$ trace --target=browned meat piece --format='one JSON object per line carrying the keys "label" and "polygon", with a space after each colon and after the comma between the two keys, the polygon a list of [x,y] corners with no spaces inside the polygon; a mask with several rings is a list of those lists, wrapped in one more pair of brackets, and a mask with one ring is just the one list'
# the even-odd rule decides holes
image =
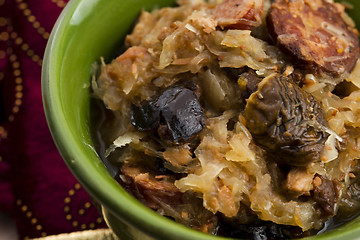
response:
{"label": "browned meat piece", "polygon": [[359,44],[356,30],[345,22],[341,16],[344,10],[340,5],[324,0],[276,0],[272,5],[267,20],[270,36],[285,52],[293,56],[298,60],[297,63],[316,74],[326,73],[331,75],[338,76],[353,69],[359,56]]}
{"label": "browned meat piece", "polygon": [[141,201],[147,206],[151,208],[156,210],[162,208],[161,203],[172,205],[180,204],[181,202],[182,193],[177,189],[173,183],[174,179],[168,176],[162,175],[155,176],[148,172],[142,170],[136,166],[124,165],[121,169],[121,180],[123,181],[123,185],[127,191],[131,192],[135,197]]}
{"label": "browned meat piece", "polygon": [[306,194],[310,192],[313,188],[313,182],[314,174],[308,172],[306,168],[300,168],[296,167],[291,170],[290,171],[287,176],[286,188],[292,192],[296,192],[299,195]]}
{"label": "browned meat piece", "polygon": [[272,75],[262,80],[258,86],[258,90],[249,97],[245,110],[246,125],[253,137],[256,143],[265,148],[270,153],[274,155],[273,159],[278,162],[296,166],[304,166],[311,162],[319,160],[320,153],[324,147],[324,143],[328,136],[324,129],[327,124],[320,103],[311,95],[300,88],[287,77],[280,75]]}
{"label": "browned meat piece", "polygon": [[172,147],[168,147],[163,153],[164,159],[170,163],[173,166],[177,168],[180,168],[187,165],[191,162],[193,161],[192,152],[190,151],[190,147],[187,146],[189,145],[179,145],[181,146]]}
{"label": "browned meat piece", "polygon": [[218,217],[204,208],[202,205],[202,199],[190,192],[182,193],[173,184],[176,178],[174,175],[157,175],[153,169],[150,169],[142,163],[140,164],[132,164],[128,162],[125,162],[121,169],[120,182],[123,187],[146,206],[154,210],[158,210],[161,214],[173,218],[175,221],[198,230],[208,233],[213,234],[217,231],[218,221]]}
{"label": "browned meat piece", "polygon": [[264,1],[262,0],[225,0],[215,7],[214,12],[214,16],[216,21],[217,19],[218,24],[221,28],[232,29],[250,29],[253,27],[260,25],[261,21],[261,16],[263,11],[263,7]]}
{"label": "browned meat piece", "polygon": [[333,182],[326,177],[324,176],[316,176],[314,180],[314,186],[313,197],[314,199],[322,210],[322,215],[325,217],[329,217],[334,215],[334,211],[335,211],[334,207],[337,200],[336,188]]}

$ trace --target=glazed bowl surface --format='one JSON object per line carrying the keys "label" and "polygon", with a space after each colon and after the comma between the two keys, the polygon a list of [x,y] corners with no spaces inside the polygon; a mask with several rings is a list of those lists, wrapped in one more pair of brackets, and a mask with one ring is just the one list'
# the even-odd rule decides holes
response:
{"label": "glazed bowl surface", "polygon": [[[72,0],[68,4],[59,18],[51,34],[46,50],[42,74],[42,87],[44,108],[51,133],[59,151],[71,171],[88,192],[101,206],[104,217],[110,228],[123,240],[128,239],[143,240],[147,239],[178,240],[218,240],[226,239],[205,234],[189,229],[161,216],[144,206],[127,193],[113,178],[103,163],[95,149],[91,129],[91,88],[90,90],[92,64],[99,61],[100,57],[104,57],[107,63],[116,56],[123,43],[125,35],[130,32],[139,14],[142,9],[148,10],[176,4],[174,0]],[[332,239],[358,239],[360,235],[360,217],[336,229],[307,239]],[[355,6],[349,13],[360,27],[360,1],[356,0],[350,1]]]}

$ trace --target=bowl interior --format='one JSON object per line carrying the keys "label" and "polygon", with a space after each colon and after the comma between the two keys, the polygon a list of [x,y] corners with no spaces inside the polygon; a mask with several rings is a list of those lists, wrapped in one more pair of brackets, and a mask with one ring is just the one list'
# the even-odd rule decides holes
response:
{"label": "bowl interior", "polygon": [[[188,229],[158,215],[145,207],[125,192],[111,176],[103,164],[95,150],[91,136],[90,97],[91,65],[103,56],[107,63],[118,54],[117,50],[121,46],[125,36],[131,29],[141,9],[150,9],[173,5],[174,0],[71,0],[67,6],[54,27],[45,54],[42,78],[43,97],[45,111],[50,129],[56,144],[62,156],[72,172],[91,195],[115,215],[130,224],[135,226],[155,237],[165,239],[220,239],[222,238],[207,235]],[[360,219],[357,219],[335,230],[312,238],[321,239],[347,239],[357,237],[360,233]],[[353,4],[357,7],[350,12],[360,24],[360,15],[356,13],[360,7],[358,0],[352,0]]]}

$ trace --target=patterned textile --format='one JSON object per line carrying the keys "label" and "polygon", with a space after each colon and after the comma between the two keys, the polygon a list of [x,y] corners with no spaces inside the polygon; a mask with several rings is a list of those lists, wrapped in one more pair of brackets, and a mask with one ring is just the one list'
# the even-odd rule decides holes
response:
{"label": "patterned textile", "polygon": [[0,0],[0,211],[14,216],[21,239],[31,238],[76,231],[104,227],[103,221],[88,195],[72,175],[61,158],[53,142],[47,126],[43,110],[41,94],[41,70],[43,53],[52,27],[67,1],[59,0]]}

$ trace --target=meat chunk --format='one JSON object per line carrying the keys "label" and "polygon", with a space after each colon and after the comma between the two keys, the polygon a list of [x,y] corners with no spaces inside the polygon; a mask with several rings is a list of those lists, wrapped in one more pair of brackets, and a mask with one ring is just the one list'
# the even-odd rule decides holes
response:
{"label": "meat chunk", "polygon": [[147,81],[148,81],[157,75],[152,69],[151,62],[152,56],[145,47],[134,46],[127,49],[124,53],[119,56],[110,64],[106,66],[106,72],[112,79],[116,79],[116,82],[125,94],[136,91],[136,88],[142,83],[139,81],[134,76],[140,75],[145,77],[142,78]]}
{"label": "meat chunk", "polygon": [[313,182],[314,174],[308,173],[306,168],[297,168],[297,167],[289,171],[287,177],[286,188],[290,190],[291,191],[299,193],[299,194],[306,193],[310,192],[313,188]]}
{"label": "meat chunk", "polygon": [[272,75],[262,80],[258,86],[258,90],[251,95],[248,100],[245,109],[246,124],[256,143],[265,148],[268,152],[273,154],[275,161],[295,166],[304,166],[311,162],[318,160],[321,152],[324,147],[324,143],[328,136],[324,129],[327,124],[320,103],[311,95],[300,88],[295,84],[291,82],[289,78],[281,75]]}
{"label": "meat chunk", "polygon": [[190,147],[187,145],[181,145],[179,146],[173,147],[169,147],[163,152],[163,156],[166,161],[167,161],[173,166],[177,168],[180,168],[187,165],[191,162],[193,161],[192,152],[191,154]]}
{"label": "meat chunk", "polygon": [[120,177],[119,181],[122,186],[136,198],[148,207],[161,213],[162,215],[170,217],[177,222],[201,231],[208,233],[213,234],[217,231],[218,221],[218,217],[204,208],[202,205],[202,199],[198,198],[194,193],[190,192],[182,193],[179,189],[175,187],[174,182],[177,178],[174,174],[167,174],[168,170],[162,174],[158,174],[162,171],[152,169],[143,162],[135,163],[125,162],[121,169]]}
{"label": "meat chunk", "polygon": [[261,17],[263,10],[264,0],[224,0],[223,2],[217,5],[214,11],[214,16],[218,23],[221,28],[232,29],[239,29],[248,30],[255,26],[259,26],[261,22]]}
{"label": "meat chunk", "polygon": [[267,20],[270,36],[276,44],[277,44],[287,53],[296,58],[295,63],[300,63],[300,66],[307,69],[316,74],[321,74],[325,73],[330,75],[337,76],[350,71],[354,68],[359,55],[359,44],[356,30],[345,22],[342,17],[344,9],[337,4],[324,0],[277,0],[273,3],[268,15]]}
{"label": "meat chunk", "polygon": [[175,181],[171,177],[164,175],[160,175],[156,176],[153,174],[139,167],[126,164],[121,168],[121,175],[122,185],[138,199],[144,203],[147,206],[153,209],[161,209],[161,203],[172,204],[180,204],[181,202],[182,193],[177,189],[173,183]]}

